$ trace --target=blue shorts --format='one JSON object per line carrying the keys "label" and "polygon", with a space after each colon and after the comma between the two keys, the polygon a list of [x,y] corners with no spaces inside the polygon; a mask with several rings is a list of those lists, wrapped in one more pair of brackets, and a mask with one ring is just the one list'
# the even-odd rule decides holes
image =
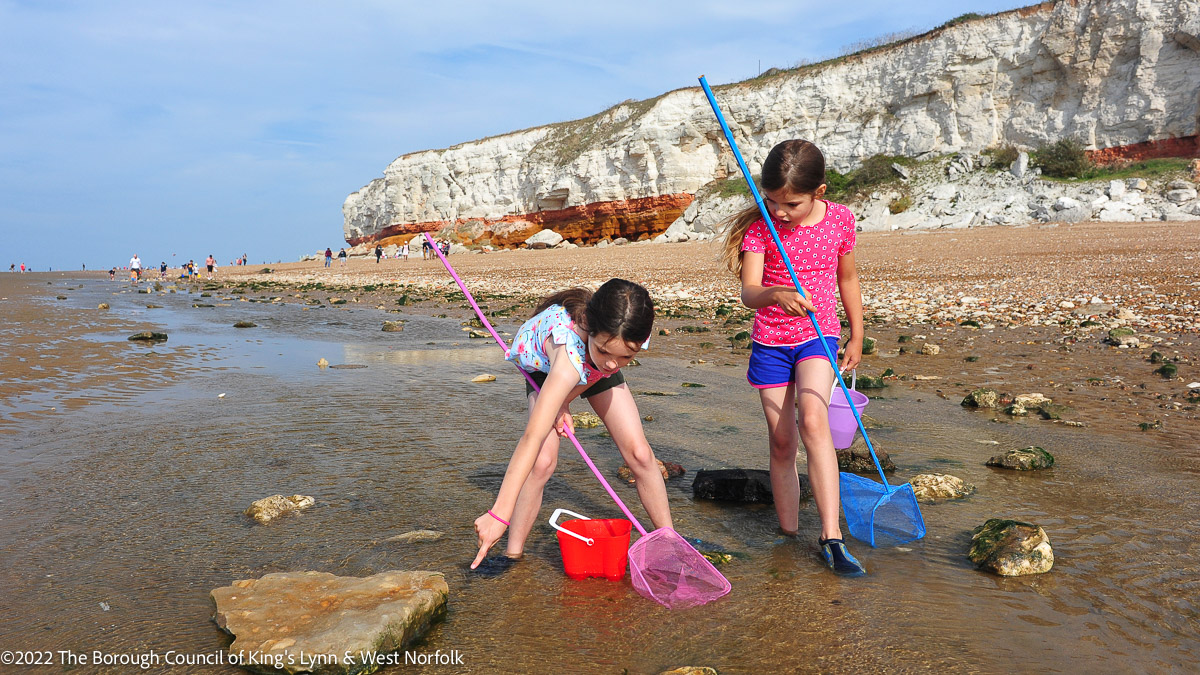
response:
{"label": "blue shorts", "polygon": [[[818,337],[794,346],[770,346],[753,342],[747,375],[747,379],[753,387],[760,389],[788,386],[794,379],[796,365],[801,361],[812,358],[828,359]],[[838,346],[838,337],[825,337],[832,354],[836,357]]]}

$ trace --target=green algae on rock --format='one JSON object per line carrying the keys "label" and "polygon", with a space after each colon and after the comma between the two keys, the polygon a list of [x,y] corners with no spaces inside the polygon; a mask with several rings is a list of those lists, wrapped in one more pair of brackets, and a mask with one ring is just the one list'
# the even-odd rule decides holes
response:
{"label": "green algae on rock", "polygon": [[1055,461],[1053,456],[1042,448],[1033,446],[1021,449],[1011,450],[1003,455],[994,456],[986,462],[986,466],[1024,471],[1045,469],[1053,467]]}
{"label": "green algae on rock", "polygon": [[1048,536],[1040,526],[1026,522],[1004,519],[990,519],[974,530],[968,557],[977,567],[1004,576],[1019,576],[1049,572],[1053,565],[1054,557]]}

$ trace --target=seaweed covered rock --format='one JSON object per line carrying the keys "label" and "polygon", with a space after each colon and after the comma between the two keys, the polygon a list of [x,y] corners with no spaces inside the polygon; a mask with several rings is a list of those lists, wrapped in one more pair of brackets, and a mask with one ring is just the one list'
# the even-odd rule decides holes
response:
{"label": "seaweed covered rock", "polygon": [[919,474],[908,481],[912,485],[917,500],[922,503],[933,503],[938,501],[964,498],[975,492],[976,486],[966,483],[960,478],[946,474]]}
{"label": "seaweed covered rock", "polygon": [[1004,454],[992,457],[986,462],[987,466],[1023,471],[1038,470],[1052,467],[1055,461],[1053,456],[1042,448],[1034,446],[1021,449],[1011,450]]}
{"label": "seaweed covered rock", "polygon": [[1052,568],[1054,561],[1053,551],[1047,535],[1041,527],[1027,522],[1004,519],[990,519],[974,530],[968,557],[978,568],[1005,576],[1016,576],[1045,573]]}
{"label": "seaweed covered rock", "polygon": [[995,389],[989,388],[980,388],[972,391],[965,397],[961,403],[962,406],[976,408],[994,408],[998,406],[1000,401],[1000,395]]}

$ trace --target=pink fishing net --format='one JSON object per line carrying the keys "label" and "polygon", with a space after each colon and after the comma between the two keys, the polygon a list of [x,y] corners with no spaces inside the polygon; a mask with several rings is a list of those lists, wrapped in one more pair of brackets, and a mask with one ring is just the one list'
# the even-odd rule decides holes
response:
{"label": "pink fishing net", "polygon": [[660,528],[638,539],[629,549],[629,567],[632,584],[638,593],[671,609],[681,609],[708,603],[729,593],[731,589],[730,583],[720,572],[677,532],[669,528]]}

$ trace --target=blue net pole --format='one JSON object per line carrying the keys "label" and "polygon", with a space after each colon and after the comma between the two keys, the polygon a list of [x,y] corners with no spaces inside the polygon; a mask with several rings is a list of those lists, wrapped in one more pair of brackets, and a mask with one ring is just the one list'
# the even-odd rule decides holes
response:
{"label": "blue net pole", "polygon": [[[742,156],[711,89],[705,77],[700,75],[699,81],[714,112],[747,184],[785,264],[795,288],[806,299],[811,298],[799,281],[789,257],[784,253],[785,248],[760,193]],[[835,377],[854,416],[884,486],[888,487],[888,482],[863,423],[859,412],[837,367],[836,354],[831,351],[814,313],[809,311],[808,316],[817,333],[818,338],[833,369]]]}

